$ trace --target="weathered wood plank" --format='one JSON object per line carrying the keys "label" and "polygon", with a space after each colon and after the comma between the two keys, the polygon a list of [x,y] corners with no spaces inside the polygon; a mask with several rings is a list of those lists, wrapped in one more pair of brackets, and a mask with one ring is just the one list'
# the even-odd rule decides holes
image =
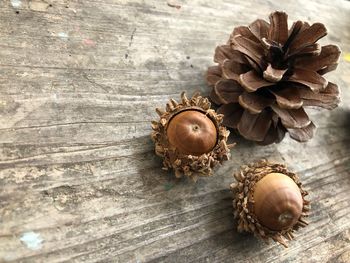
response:
{"label": "weathered wood plank", "polygon": [[[321,1],[285,1],[273,3],[259,0],[249,1],[209,1],[205,0],[169,2],[181,5],[180,9],[169,6],[166,1],[147,0],[51,1],[38,1],[11,0],[0,2],[1,21],[0,26],[0,261],[13,262],[324,262],[348,262],[350,247],[350,199],[348,194],[350,190],[350,98],[349,85],[350,64],[342,55],[338,71],[328,76],[342,88],[342,105],[334,111],[309,110],[319,129],[315,138],[307,143],[299,144],[286,137],[282,144],[260,147],[233,135],[232,140],[239,143],[232,151],[232,159],[219,168],[214,177],[201,179],[195,184],[184,179],[176,180],[172,174],[161,170],[161,161],[154,155],[149,122],[157,117],[153,108],[164,105],[169,98],[177,98],[182,90],[208,92],[203,76],[207,67],[212,64],[213,51],[217,44],[225,42],[233,27],[251,22],[258,17],[266,18],[271,11],[281,9],[288,11],[290,20],[319,21],[325,23],[329,31],[327,39],[321,41],[336,43],[348,54],[350,49],[350,2],[338,0],[329,3]],[[249,235],[236,233],[231,206],[231,194],[228,188],[233,179],[232,173],[239,165],[263,158],[285,162],[292,169],[299,173],[310,194],[312,209],[309,226],[299,232],[286,250],[275,244],[266,245]]]}

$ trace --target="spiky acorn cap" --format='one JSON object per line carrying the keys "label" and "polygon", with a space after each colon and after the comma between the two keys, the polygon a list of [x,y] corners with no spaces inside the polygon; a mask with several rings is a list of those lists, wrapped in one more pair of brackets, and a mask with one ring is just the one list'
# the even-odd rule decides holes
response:
{"label": "spiky acorn cap", "polygon": [[[176,177],[180,177],[184,175],[196,180],[198,176],[211,176],[213,173],[213,168],[224,161],[229,159],[230,155],[230,149],[234,144],[227,145],[227,139],[229,135],[229,131],[221,125],[223,115],[217,113],[212,109],[210,109],[210,103],[207,98],[204,98],[197,93],[192,96],[189,100],[183,91],[181,95],[181,103],[171,99],[166,105],[166,109],[164,110],[157,108],[156,111],[161,118],[157,121],[152,121],[152,127],[153,131],[151,136],[155,144],[155,151],[157,155],[163,158],[163,170],[174,169]],[[208,151],[202,153],[195,148],[203,148],[202,146],[207,144],[208,140],[213,141],[213,147]],[[185,133],[192,133],[200,131],[199,135],[204,137],[195,138],[195,141],[190,141],[194,138]],[[182,151],[188,144],[192,145],[193,153]],[[178,116],[186,116],[183,118],[178,118]],[[172,136],[176,137],[172,141]],[[191,129],[187,129],[191,126]]]}
{"label": "spiky acorn cap", "polygon": [[[242,166],[240,171],[234,174],[234,176],[237,182],[230,185],[233,192],[233,198],[234,216],[238,221],[238,232],[246,231],[251,233],[267,242],[272,239],[288,248],[285,238],[291,241],[294,237],[293,233],[301,227],[305,227],[308,223],[304,218],[308,216],[309,206],[309,201],[305,200],[305,196],[309,193],[303,188],[298,176],[294,173],[288,170],[284,164],[271,163],[265,160],[262,160],[256,163],[253,163],[247,166]],[[258,186],[260,190],[258,194]],[[259,210],[257,208],[259,202]]]}

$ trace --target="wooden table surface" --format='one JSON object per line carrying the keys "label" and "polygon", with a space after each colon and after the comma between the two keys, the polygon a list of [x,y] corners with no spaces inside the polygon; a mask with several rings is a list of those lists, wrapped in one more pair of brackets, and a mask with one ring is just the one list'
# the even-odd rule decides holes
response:
{"label": "wooden table surface", "polygon": [[[343,0],[322,1],[206,0],[167,1],[163,0],[86,0],[46,1],[0,0],[0,262],[256,262],[350,262],[350,62],[350,2]],[[173,174],[161,170],[161,160],[155,156],[150,136],[150,121],[157,118],[154,107],[163,107],[169,98],[177,99],[183,89],[191,95],[196,89],[208,95],[209,90],[204,79],[206,68],[213,63],[213,55],[216,45],[225,43],[234,26],[247,25],[258,17],[267,19],[270,11],[285,10],[289,15],[290,22],[300,20],[325,23],[330,33],[320,42],[338,44],[343,50],[337,72],[328,73],[328,78],[338,84],[342,91],[342,104],[334,111],[314,110],[310,113],[318,127],[315,137],[307,143],[297,143],[287,136],[282,143],[264,147],[253,144],[233,135],[231,140],[238,143],[231,151],[232,159],[219,168],[213,177],[200,179],[195,183],[185,179],[176,180]],[[289,243],[289,249],[273,243],[267,245],[248,234],[236,233],[229,185],[233,180],[232,173],[241,165],[264,157],[272,161],[282,161],[299,174],[310,195],[312,206],[310,225],[296,234],[296,240]]]}

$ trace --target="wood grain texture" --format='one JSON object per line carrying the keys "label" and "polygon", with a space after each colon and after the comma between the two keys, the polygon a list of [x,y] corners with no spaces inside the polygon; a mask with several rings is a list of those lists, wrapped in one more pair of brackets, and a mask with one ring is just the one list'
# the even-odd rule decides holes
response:
{"label": "wood grain texture", "polygon": [[[327,1],[199,0],[176,1],[142,0],[93,0],[38,1],[13,0],[0,2],[0,262],[350,262],[350,256],[350,77],[350,63],[343,58],[350,50],[350,2],[342,0]],[[342,89],[342,103],[335,111],[309,110],[318,127],[315,138],[307,143],[298,143],[287,138],[280,144],[260,147],[233,135],[231,139],[239,144],[231,151],[233,158],[218,169],[215,176],[201,179],[195,184],[185,179],[176,180],[172,174],[161,170],[161,161],[154,154],[150,135],[150,121],[157,118],[154,107],[163,107],[169,98],[178,98],[183,89],[191,94],[196,90],[209,93],[204,78],[205,69],[212,64],[215,45],[224,43],[234,26],[249,24],[258,17],[267,19],[269,12],[282,9],[288,13],[290,22],[298,19],[325,23],[330,34],[320,42],[339,44],[343,52],[338,70],[327,77],[336,82]],[[267,245],[248,234],[237,234],[232,213],[229,185],[233,180],[232,173],[241,165],[264,157],[276,161],[282,161],[299,174],[310,194],[312,208],[309,226],[301,230],[288,249],[272,243]],[[27,233],[34,233],[38,244],[31,244],[22,237]]]}

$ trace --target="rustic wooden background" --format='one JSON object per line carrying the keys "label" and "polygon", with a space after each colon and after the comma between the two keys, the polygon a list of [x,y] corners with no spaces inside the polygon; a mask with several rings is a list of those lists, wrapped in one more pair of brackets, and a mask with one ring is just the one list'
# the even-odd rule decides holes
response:
{"label": "rustic wooden background", "polygon": [[[47,1],[2,0],[0,7],[0,262],[281,262],[350,262],[350,61],[350,2],[342,0],[323,1],[207,0],[166,1],[162,0],[87,0]],[[342,92],[342,104],[335,111],[315,110],[311,113],[318,127],[315,138],[309,142],[301,144],[286,138],[281,144],[262,147],[233,136],[238,145],[232,151],[232,159],[219,168],[214,177],[201,179],[195,184],[186,179],[176,180],[172,174],[160,170],[161,162],[154,154],[150,135],[150,121],[157,118],[155,107],[163,106],[169,98],[178,98],[181,91],[209,93],[204,78],[206,68],[211,65],[215,46],[226,41],[234,26],[248,24],[259,17],[266,18],[273,10],[284,10],[289,13],[290,22],[298,19],[314,22],[319,21],[326,24],[330,34],[321,42],[339,44],[343,51],[338,71],[330,73],[328,77],[340,85]],[[312,204],[311,224],[299,232],[288,250],[274,243],[267,245],[248,234],[236,233],[232,212],[229,185],[233,180],[232,173],[242,164],[262,158],[284,162],[300,175],[310,193]]]}

